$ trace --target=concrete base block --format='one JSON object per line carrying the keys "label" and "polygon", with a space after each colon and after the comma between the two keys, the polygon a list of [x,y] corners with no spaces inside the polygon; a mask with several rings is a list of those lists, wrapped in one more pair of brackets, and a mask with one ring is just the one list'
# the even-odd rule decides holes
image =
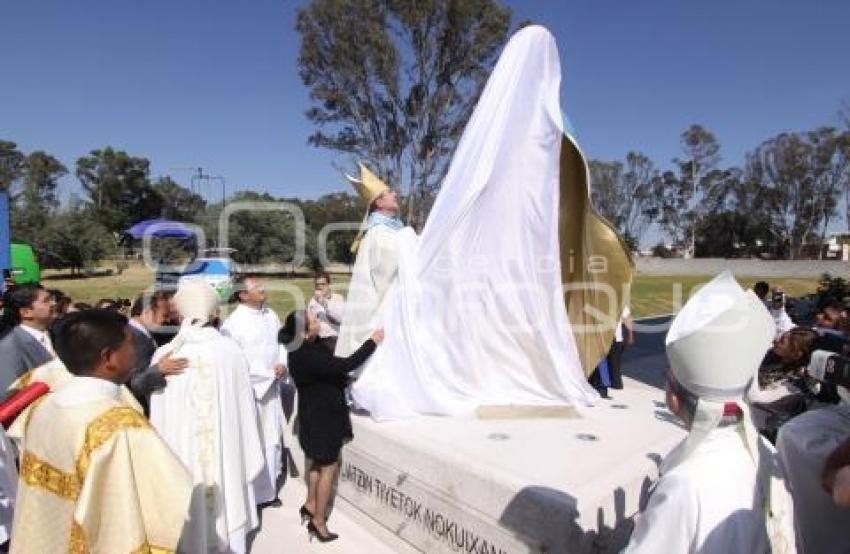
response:
{"label": "concrete base block", "polygon": [[657,474],[657,464],[686,433],[663,406],[663,391],[626,378],[626,390],[612,392],[612,400],[601,400],[594,408],[580,409],[578,418],[541,413],[539,419],[522,410],[512,419],[509,411],[500,412],[497,419],[473,419],[425,417],[407,421],[377,423],[364,416],[353,416],[355,440],[344,448],[338,493],[350,504],[412,546],[426,552],[469,552],[495,554],[518,552],[616,552],[626,544],[634,517]]}

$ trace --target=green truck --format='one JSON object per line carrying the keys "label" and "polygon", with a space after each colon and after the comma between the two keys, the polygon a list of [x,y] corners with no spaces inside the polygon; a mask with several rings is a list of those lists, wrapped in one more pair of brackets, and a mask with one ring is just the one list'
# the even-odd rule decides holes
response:
{"label": "green truck", "polygon": [[[0,191],[0,268],[3,274],[3,283],[9,276],[18,284],[40,282],[40,268],[33,250],[30,245],[11,242],[11,237],[9,221],[9,199],[6,191]],[[2,290],[2,284],[0,284],[0,290]]]}
{"label": "green truck", "polygon": [[41,280],[40,266],[37,261],[33,248],[29,244],[11,243],[10,248],[11,267],[10,272],[13,279],[17,284],[36,283]]}

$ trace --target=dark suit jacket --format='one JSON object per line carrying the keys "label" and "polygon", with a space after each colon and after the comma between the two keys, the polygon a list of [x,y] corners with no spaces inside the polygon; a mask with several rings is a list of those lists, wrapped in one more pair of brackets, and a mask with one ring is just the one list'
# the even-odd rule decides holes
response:
{"label": "dark suit jacket", "polygon": [[128,386],[143,407],[147,415],[149,413],[148,400],[153,392],[166,387],[166,379],[159,371],[157,367],[151,365],[151,360],[156,350],[157,346],[153,339],[130,324],[133,336],[135,351],[135,357],[134,368]]}
{"label": "dark suit jacket", "polygon": [[299,430],[299,441],[305,453],[315,462],[330,463],[337,459],[344,442],[352,438],[352,427],[344,392],[349,380],[349,373],[362,365],[375,350],[376,344],[370,339],[348,358],[336,358],[317,342],[304,342],[301,347],[289,354],[288,366],[298,392]]}
{"label": "dark suit jacket", "polygon": [[24,329],[16,326],[0,338],[0,398],[5,397],[8,387],[19,377],[28,370],[35,368],[51,360],[53,356],[43,345]]}

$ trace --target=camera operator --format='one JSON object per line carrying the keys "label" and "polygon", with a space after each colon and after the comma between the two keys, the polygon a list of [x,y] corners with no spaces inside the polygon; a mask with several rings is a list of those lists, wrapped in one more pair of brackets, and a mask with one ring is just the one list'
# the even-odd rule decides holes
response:
{"label": "camera operator", "polygon": [[850,541],[850,510],[837,506],[832,497],[824,488],[822,482],[822,472],[830,455],[850,437],[850,359],[824,350],[817,350],[812,353],[806,372],[824,385],[831,384],[836,386],[841,401],[837,404],[813,404],[809,410],[785,423],[778,431],[777,448],[794,501],[795,525],[799,551],[803,553],[817,553],[846,552]]}

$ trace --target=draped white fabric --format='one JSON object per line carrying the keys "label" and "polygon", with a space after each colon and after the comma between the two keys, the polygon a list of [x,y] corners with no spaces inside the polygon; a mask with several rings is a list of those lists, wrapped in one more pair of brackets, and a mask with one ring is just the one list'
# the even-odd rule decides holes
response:
{"label": "draped white fabric", "polygon": [[383,322],[388,338],[369,361],[351,391],[355,401],[377,419],[391,419],[423,414],[471,414],[478,406],[591,404],[598,397],[585,381],[563,302],[558,235],[559,199],[559,159],[563,128],[559,103],[560,63],[554,39],[547,30],[532,25],[517,33],[508,43],[493,72],[460,141],[436,202],[419,239],[408,229],[398,232],[398,276],[384,303]]}
{"label": "draped white fabric", "polygon": [[151,424],[191,472],[195,486],[190,512],[190,519],[181,541],[181,548],[189,552],[225,551],[230,552],[246,552],[246,535],[259,524],[252,482],[265,470],[263,449],[258,429],[256,407],[248,373],[248,363],[236,342],[212,328],[198,328],[187,326],[181,329],[179,346],[165,345],[155,353],[154,363],[171,350],[176,357],[186,357],[190,363],[183,374],[169,376],[167,386],[151,395]]}

